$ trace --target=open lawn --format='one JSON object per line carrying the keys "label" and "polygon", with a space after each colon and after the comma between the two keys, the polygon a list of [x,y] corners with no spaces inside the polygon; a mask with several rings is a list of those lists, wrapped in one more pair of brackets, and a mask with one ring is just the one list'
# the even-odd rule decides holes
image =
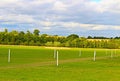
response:
{"label": "open lawn", "polygon": [[[118,49],[100,49],[72,48],[55,48],[28,46],[5,46],[1,45],[0,48],[0,81],[120,81],[120,50]],[[54,57],[54,49],[58,50],[59,54],[59,65],[57,68],[56,64],[56,60]],[[12,62],[8,63],[8,52],[9,48],[11,51],[11,61]],[[96,61],[93,61],[94,51],[96,51]],[[111,57],[112,54],[112,59]]]}

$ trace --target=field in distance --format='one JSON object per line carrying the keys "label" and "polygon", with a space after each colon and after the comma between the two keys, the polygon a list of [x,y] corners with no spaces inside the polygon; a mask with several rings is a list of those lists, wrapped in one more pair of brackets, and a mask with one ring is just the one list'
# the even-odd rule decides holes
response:
{"label": "field in distance", "polygon": [[[0,48],[0,81],[119,81],[120,79],[120,55],[120,50],[118,49],[104,49],[78,48],[55,48],[45,47],[25,46],[7,46],[1,45]],[[57,50],[59,54],[59,65],[57,68],[56,63],[56,56],[54,56],[54,54]],[[10,54],[11,58],[10,59],[10,63],[8,63],[8,53],[10,48]],[[93,61],[94,53],[96,53],[96,61]]]}

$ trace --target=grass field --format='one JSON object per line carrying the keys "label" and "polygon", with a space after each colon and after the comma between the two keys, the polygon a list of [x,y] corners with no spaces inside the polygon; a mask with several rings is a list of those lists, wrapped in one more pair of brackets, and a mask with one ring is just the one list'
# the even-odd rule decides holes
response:
{"label": "grass field", "polygon": [[[120,81],[120,50],[116,48],[116,52],[114,49],[96,49],[70,48],[53,48],[39,47],[29,46],[31,47],[25,46],[5,46],[1,45],[0,48],[0,81]],[[56,63],[56,59],[54,59],[54,49],[58,50],[59,54],[59,65],[57,68]],[[8,52],[9,48],[11,51],[11,61],[12,62],[8,63]],[[96,61],[93,61],[93,59],[94,49],[96,52]],[[111,52],[113,55],[112,59],[111,57]],[[81,50],[81,54],[80,56],[80,52]]]}

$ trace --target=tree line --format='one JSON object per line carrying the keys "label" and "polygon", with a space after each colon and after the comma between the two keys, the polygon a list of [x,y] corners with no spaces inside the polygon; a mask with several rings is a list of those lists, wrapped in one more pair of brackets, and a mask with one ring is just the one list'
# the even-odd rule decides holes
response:
{"label": "tree line", "polygon": [[40,34],[40,30],[36,29],[32,32],[28,31],[26,32],[22,31],[18,32],[19,31],[14,30],[10,32],[9,33],[7,29],[3,30],[5,31],[0,32],[0,44],[5,45],[21,45],[36,46],[50,46],[54,47],[52,46],[57,47],[71,47],[86,48],[119,48],[120,44],[120,37],[111,38],[103,37],[94,37],[88,36],[87,38],[83,37],[79,37],[78,35],[74,34],[73,34],[66,36],[51,35],[45,34]]}

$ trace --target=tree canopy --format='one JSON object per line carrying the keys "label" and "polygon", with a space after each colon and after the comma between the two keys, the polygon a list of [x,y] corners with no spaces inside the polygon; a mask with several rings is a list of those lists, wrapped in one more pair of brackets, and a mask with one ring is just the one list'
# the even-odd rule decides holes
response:
{"label": "tree canopy", "polygon": [[96,37],[88,36],[88,38],[82,37],[80,37],[80,36],[76,34],[73,34],[66,36],[50,35],[46,34],[40,34],[40,30],[36,29],[32,32],[28,31],[27,32],[21,31],[19,32],[15,30],[8,32],[8,30],[6,29],[2,32],[0,32],[0,44],[7,45],[28,45],[32,46],[30,45],[35,46],[48,46],[63,47],[71,47],[86,48],[120,48],[120,37],[111,38],[103,37]]}

